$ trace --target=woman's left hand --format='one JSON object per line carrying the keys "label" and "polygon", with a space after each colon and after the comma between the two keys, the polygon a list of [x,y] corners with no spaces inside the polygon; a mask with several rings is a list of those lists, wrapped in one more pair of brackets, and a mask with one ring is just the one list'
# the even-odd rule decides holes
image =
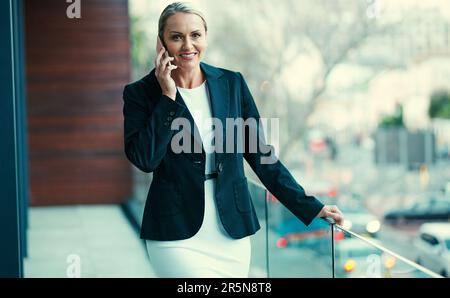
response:
{"label": "woman's left hand", "polygon": [[329,217],[333,218],[336,223],[337,224],[341,226],[342,226],[344,219],[344,217],[342,213],[338,208],[336,205],[325,205],[322,209],[317,216],[318,217]]}

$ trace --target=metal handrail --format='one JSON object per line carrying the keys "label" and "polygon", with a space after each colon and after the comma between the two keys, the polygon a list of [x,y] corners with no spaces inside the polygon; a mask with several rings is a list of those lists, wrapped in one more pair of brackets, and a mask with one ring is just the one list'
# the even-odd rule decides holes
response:
{"label": "metal handrail", "polygon": [[[326,221],[331,225],[332,237],[332,274],[333,278],[335,277],[334,266],[335,259],[334,250],[334,237],[333,232],[335,227],[349,234],[354,237],[371,245],[382,251],[391,255],[402,261],[416,269],[435,278],[444,278],[444,277],[406,258],[374,242],[367,238],[349,230],[348,230],[337,224],[335,222],[332,218],[321,218]],[[252,183],[257,186],[268,191],[264,185],[251,179],[247,179]],[[266,197],[264,201],[267,201]]]}
{"label": "metal handrail", "polygon": [[[360,240],[369,244],[386,253],[387,253],[404,262],[418,270],[427,274],[435,278],[442,278],[444,277],[404,257],[383,246],[378,244],[363,236],[344,228],[341,226],[335,223],[333,219],[329,218],[322,218],[326,221],[333,227],[335,227],[334,226],[343,231]],[[332,240],[334,243],[334,238]]]}

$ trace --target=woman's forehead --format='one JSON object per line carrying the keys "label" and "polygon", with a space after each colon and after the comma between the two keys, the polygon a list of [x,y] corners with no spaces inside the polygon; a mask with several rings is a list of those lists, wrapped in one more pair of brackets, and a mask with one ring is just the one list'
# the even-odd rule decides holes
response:
{"label": "woman's forehead", "polygon": [[167,19],[166,28],[170,31],[176,31],[180,32],[189,30],[190,31],[200,30],[204,30],[204,25],[203,21],[201,17],[195,14],[185,13],[176,13]]}

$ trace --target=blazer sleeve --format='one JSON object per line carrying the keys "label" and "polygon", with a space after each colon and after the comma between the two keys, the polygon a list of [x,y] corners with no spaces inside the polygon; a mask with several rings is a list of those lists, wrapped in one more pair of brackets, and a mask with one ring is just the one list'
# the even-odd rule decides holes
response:
{"label": "blazer sleeve", "polygon": [[124,104],[123,108],[124,122],[124,145],[125,153],[129,161],[138,168],[146,173],[153,172],[160,163],[165,155],[172,136],[174,132],[171,128],[171,124],[173,120],[180,116],[185,108],[167,96],[162,95],[157,103],[147,103],[149,98],[139,91],[137,86],[131,84],[124,87],[123,98]]}
{"label": "blazer sleeve", "polygon": [[[244,157],[245,159],[264,185],[281,203],[306,225],[310,224],[324,206],[321,202],[314,197],[306,194],[304,188],[299,184],[295,180],[287,169],[275,155],[274,148],[266,143],[263,131],[259,124],[260,116],[253,98],[242,74],[238,73],[241,81],[241,91],[243,104],[242,110],[244,121],[248,124],[245,128],[245,142]],[[257,139],[257,150],[250,150],[248,145],[250,139]],[[246,121],[250,118],[257,121]]]}

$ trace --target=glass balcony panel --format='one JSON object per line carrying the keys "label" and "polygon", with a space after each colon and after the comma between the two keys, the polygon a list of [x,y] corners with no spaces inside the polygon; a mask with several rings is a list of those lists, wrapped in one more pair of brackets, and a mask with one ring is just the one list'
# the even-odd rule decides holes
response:
{"label": "glass balcony panel", "polygon": [[335,233],[340,236],[335,237],[335,277],[340,278],[430,278],[439,276],[403,257],[390,250],[386,249],[378,239],[370,238],[362,238],[358,235],[335,226]]}
{"label": "glass balcony panel", "polygon": [[[265,242],[266,236],[268,241],[269,261],[269,269],[270,277],[296,277],[311,278],[332,277],[331,238],[331,225],[325,220],[318,218],[314,219],[310,225],[306,226],[289,211],[272,195],[262,186],[254,182],[249,182],[249,188],[262,228],[253,238],[252,272],[256,268],[260,268],[265,260],[266,244]],[[266,226],[265,202],[267,202],[267,229]]]}

